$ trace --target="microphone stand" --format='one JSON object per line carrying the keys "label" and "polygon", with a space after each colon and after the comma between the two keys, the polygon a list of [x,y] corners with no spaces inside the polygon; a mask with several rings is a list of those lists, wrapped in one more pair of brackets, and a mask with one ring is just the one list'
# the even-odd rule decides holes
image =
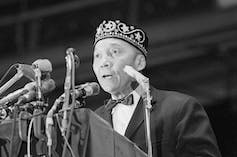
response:
{"label": "microphone stand", "polygon": [[[63,137],[65,137],[65,132],[66,132],[68,126],[67,125],[68,118],[67,114],[67,110],[69,107],[70,92],[71,82],[72,63],[71,63],[72,61],[69,55],[65,55],[67,56],[65,57],[66,61],[66,75],[64,85],[64,94],[65,92],[64,102],[62,108],[62,109],[66,109],[63,112],[63,118],[61,123],[61,127],[62,126],[60,130]],[[62,101],[59,97],[54,103],[52,107],[47,114],[46,120],[46,124],[45,128],[47,137],[48,155],[50,157],[51,157],[52,153],[52,146],[53,142],[52,137],[52,128],[54,123],[53,120],[53,115],[57,108],[57,105]],[[64,142],[62,156],[65,156],[66,150],[66,142]],[[66,53],[68,54],[68,52]],[[67,138],[63,138],[65,139]]]}
{"label": "microphone stand", "polygon": [[[66,55],[67,67],[67,73],[65,81],[65,97],[64,102],[63,109],[67,109],[69,105],[69,101],[70,95],[71,92],[72,98],[72,103],[70,107],[71,111],[70,110],[69,121],[67,125],[67,110],[64,111],[64,117],[62,122],[62,126],[64,125],[62,132],[63,136],[65,136],[65,130],[66,132],[66,136],[65,140],[68,140],[70,134],[70,130],[72,119],[72,117],[74,109],[76,103],[75,94],[75,60],[73,52],[76,51],[72,48],[68,48],[66,52],[67,56]],[[66,146],[67,141],[65,141],[64,144],[62,155],[62,157],[65,157],[66,153],[66,149],[67,145]],[[72,87],[71,91],[70,91],[70,87]],[[66,125],[66,129],[65,127]]]}
{"label": "microphone stand", "polygon": [[151,105],[151,101],[152,99],[150,93],[150,87],[149,78],[146,77],[131,67],[129,66],[125,66],[124,70],[127,74],[136,79],[136,80],[142,87],[145,92],[145,94],[142,94],[143,101],[145,114],[144,116],[145,122],[145,129],[146,139],[148,150],[148,157],[152,157],[152,148],[151,139],[150,122],[150,117]]}
{"label": "microphone stand", "polygon": [[36,94],[37,92],[36,97],[38,101],[42,101],[42,96],[41,85],[42,87],[41,77],[42,75],[40,70],[38,66],[36,64],[33,69],[35,73],[35,77],[36,87]]}
{"label": "microphone stand", "polygon": [[[41,71],[37,65],[33,65],[33,69],[35,73],[36,90],[36,109],[34,109],[33,114],[33,115],[37,115],[43,112],[43,108],[42,107],[44,106],[43,97],[41,89],[42,84],[41,75],[42,77]],[[38,137],[36,138],[41,139],[45,137],[42,133],[41,121],[41,119],[42,121],[41,116],[38,116],[34,117],[33,127],[34,129],[34,133],[35,137]]]}
{"label": "microphone stand", "polygon": [[17,119],[17,115],[19,107],[18,106],[14,106],[13,111],[13,121],[11,127],[12,125],[11,132],[10,147],[9,154],[11,157],[15,157],[17,155],[15,151],[16,151],[15,148],[15,138],[17,130],[16,129]]}
{"label": "microphone stand", "polygon": [[[67,71],[66,72],[66,76],[64,84],[64,89],[65,97],[63,105],[63,107],[61,108],[65,109],[69,107],[70,92],[71,82],[71,71],[72,67],[71,66],[71,62],[72,62],[69,55],[68,55],[65,57],[66,61],[66,67]],[[66,109],[63,113],[62,125],[62,129],[61,132],[64,137],[67,127],[67,111]]]}
{"label": "microphone stand", "polygon": [[150,116],[151,106],[152,108],[151,102],[152,98],[150,94],[150,89],[149,80],[148,78],[144,80],[142,80],[144,81],[140,83],[143,88],[145,92],[145,95],[142,96],[144,104],[145,114],[145,126],[146,140],[148,148],[148,157],[152,157],[152,146],[151,139],[150,122]]}

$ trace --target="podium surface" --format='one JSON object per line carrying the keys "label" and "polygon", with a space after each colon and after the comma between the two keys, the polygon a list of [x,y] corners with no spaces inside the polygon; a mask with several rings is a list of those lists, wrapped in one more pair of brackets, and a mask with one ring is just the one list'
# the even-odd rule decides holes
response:
{"label": "podium surface", "polygon": [[[138,148],[135,144],[125,137],[114,131],[110,124],[105,121],[92,111],[90,109],[82,108],[80,109],[76,109],[73,114],[71,127],[70,130],[70,135],[68,140],[76,157],[139,157],[147,157],[147,154]],[[11,122],[10,122],[0,124],[0,137],[1,157],[9,157],[9,139],[11,139],[10,134],[4,135],[11,132]],[[55,153],[51,156],[56,157],[60,157],[62,153],[64,142],[59,129],[57,126],[55,120],[55,130],[56,136],[53,136],[53,148]],[[32,157],[40,155],[43,155],[42,152],[47,154],[46,145],[46,141],[42,142],[42,139],[38,139],[33,136],[31,141],[35,141],[35,144],[31,144]],[[14,153],[16,157],[24,157],[26,150],[26,144],[20,140],[18,132],[15,138],[16,142],[15,144],[16,154]],[[67,148],[66,155],[68,157],[72,156],[69,150]],[[36,143],[41,142],[41,145]]]}

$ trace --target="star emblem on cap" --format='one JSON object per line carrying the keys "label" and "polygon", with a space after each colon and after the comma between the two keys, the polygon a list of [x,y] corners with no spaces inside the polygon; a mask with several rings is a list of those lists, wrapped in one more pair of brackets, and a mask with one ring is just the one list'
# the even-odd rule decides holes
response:
{"label": "star emblem on cap", "polygon": [[112,27],[111,23],[106,23],[105,26],[106,29],[110,29]]}
{"label": "star emblem on cap", "polygon": [[140,33],[141,32],[137,32],[136,34],[135,32],[135,40],[136,38],[139,42],[140,41],[142,37]]}
{"label": "star emblem on cap", "polygon": [[121,28],[123,32],[128,32],[129,31],[129,27],[125,25],[124,24]]}
{"label": "star emblem on cap", "polygon": [[110,22],[104,24],[106,32],[107,31],[112,31],[116,28],[116,24],[112,21],[108,21]]}

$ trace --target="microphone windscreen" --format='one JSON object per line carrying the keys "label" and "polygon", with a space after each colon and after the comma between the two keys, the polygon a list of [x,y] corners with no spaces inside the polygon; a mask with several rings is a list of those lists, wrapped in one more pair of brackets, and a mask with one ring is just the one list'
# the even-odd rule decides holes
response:
{"label": "microphone windscreen", "polygon": [[93,82],[91,83],[90,83],[93,93],[90,95],[98,95],[100,92],[100,87],[98,83],[94,82]]}
{"label": "microphone windscreen", "polygon": [[85,97],[83,98],[90,96],[98,95],[100,91],[100,89],[99,84],[95,82],[90,82],[92,83],[87,83],[77,86],[75,92],[76,98],[81,97]]}
{"label": "microphone windscreen", "polygon": [[[19,104],[31,101],[36,98],[36,89],[35,85],[37,84],[34,84],[34,88],[33,88],[28,92],[20,97],[19,98],[17,104]],[[54,90],[56,86],[55,87],[55,83],[53,79],[47,79],[49,80],[44,80],[42,81],[42,85],[41,90],[42,94],[46,94]],[[35,83],[34,81],[33,83]],[[31,86],[30,84],[29,86]]]}
{"label": "microphone windscreen", "polygon": [[55,81],[52,79],[46,79],[48,80],[43,80],[42,82],[42,86],[41,90],[42,88],[42,93],[46,93],[45,94],[50,92],[54,90],[56,88]]}
{"label": "microphone windscreen", "polygon": [[40,70],[42,72],[52,72],[52,66],[51,62],[47,59],[38,59],[32,63],[32,66],[37,66]]}
{"label": "microphone windscreen", "polygon": [[100,87],[99,87],[98,83],[94,82],[90,82],[92,83],[87,83],[83,85],[81,85],[81,89],[84,89],[86,93],[85,94],[86,98],[88,96],[91,96],[98,95],[100,91]]}
{"label": "microphone windscreen", "polygon": [[71,52],[72,53],[74,57],[75,67],[76,68],[78,68],[80,64],[80,59],[77,55],[76,53],[76,49],[72,48],[67,48],[66,53],[68,56]]}

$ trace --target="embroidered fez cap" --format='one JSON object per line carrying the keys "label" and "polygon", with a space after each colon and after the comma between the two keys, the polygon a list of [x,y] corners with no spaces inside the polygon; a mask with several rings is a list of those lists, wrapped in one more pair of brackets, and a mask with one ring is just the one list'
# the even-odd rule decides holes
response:
{"label": "embroidered fez cap", "polygon": [[96,31],[94,45],[99,41],[106,38],[116,38],[121,39],[131,44],[137,48],[146,56],[147,56],[148,38],[143,30],[139,28],[135,28],[134,26],[130,26],[118,20],[113,21],[109,20],[109,21],[104,20],[99,26]]}

